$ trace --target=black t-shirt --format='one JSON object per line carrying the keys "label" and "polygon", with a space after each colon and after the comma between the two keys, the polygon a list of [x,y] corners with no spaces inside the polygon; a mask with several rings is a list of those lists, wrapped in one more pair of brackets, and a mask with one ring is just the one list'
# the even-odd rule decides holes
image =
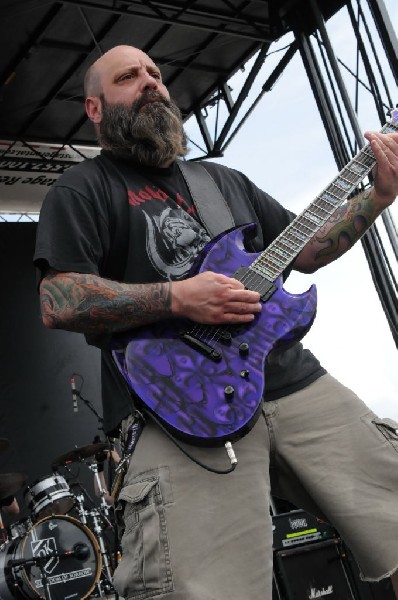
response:
{"label": "black t-shirt", "polygon": [[[89,273],[112,279],[134,283],[145,283],[182,279],[186,277],[196,256],[210,238],[197,215],[184,179],[176,162],[169,168],[144,168],[127,161],[117,160],[107,152],[103,151],[98,157],[83,162],[68,170],[51,188],[43,204],[37,235],[35,263],[43,273],[50,266],[58,271]],[[295,217],[241,173],[216,163],[202,162],[225,198],[237,225],[255,222],[262,232],[250,242],[250,251],[259,251],[268,246]],[[325,372],[315,357],[298,342],[290,349],[271,356],[267,367],[265,400],[276,399],[306,386]],[[112,432],[131,409],[131,398],[121,377],[115,373],[108,356],[103,352],[102,371],[102,387],[105,431]]]}

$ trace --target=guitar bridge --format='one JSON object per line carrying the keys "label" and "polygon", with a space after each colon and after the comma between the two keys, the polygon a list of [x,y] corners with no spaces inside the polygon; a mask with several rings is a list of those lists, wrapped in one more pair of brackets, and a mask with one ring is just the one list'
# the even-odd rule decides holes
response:
{"label": "guitar bridge", "polygon": [[205,342],[197,338],[189,332],[181,332],[180,336],[188,345],[202,354],[206,357],[215,362],[220,362],[222,357],[221,353]]}

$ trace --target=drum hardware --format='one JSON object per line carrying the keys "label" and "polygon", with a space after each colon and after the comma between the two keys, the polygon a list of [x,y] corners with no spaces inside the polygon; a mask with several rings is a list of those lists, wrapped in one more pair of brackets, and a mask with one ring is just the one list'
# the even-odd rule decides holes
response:
{"label": "drum hardware", "polygon": [[33,523],[30,517],[28,517],[17,521],[9,525],[8,529],[9,531],[9,537],[8,541],[15,540],[13,539],[24,537],[29,531],[33,527]]}
{"label": "drum hardware", "polygon": [[72,450],[56,458],[52,463],[52,467],[56,468],[60,466],[64,466],[74,462],[81,462],[88,458],[90,458],[96,454],[109,448],[109,445],[105,443],[97,443],[75,448]]}
{"label": "drum hardware", "polygon": [[108,552],[105,545],[103,533],[103,528],[101,522],[101,513],[96,509],[94,509],[89,512],[89,516],[91,517],[92,524],[91,528],[95,535],[98,542],[103,564],[103,570],[104,574],[109,582],[111,583],[112,579],[112,575],[109,558]]}
{"label": "drum hardware", "polygon": [[84,494],[80,494],[76,496],[76,505],[75,505],[80,521],[86,525],[87,523],[87,512],[85,509],[84,504],[85,498]]}
{"label": "drum hardware", "polygon": [[100,501],[100,505],[103,510],[103,513],[108,517],[110,510],[110,505],[106,502],[105,497],[105,490],[102,484],[101,480],[99,476],[98,465],[96,462],[92,462],[87,465],[89,469],[93,472],[97,485],[99,492]]}
{"label": "drum hardware", "polygon": [[[105,526],[109,526],[114,532],[114,526],[110,519],[110,512],[113,508],[108,505],[105,499],[105,491],[98,470],[98,464],[94,461],[90,462],[79,457],[79,461],[87,466],[93,474],[98,488],[100,500],[100,506],[97,507],[94,500],[90,495],[82,483],[78,479],[70,483],[71,489],[78,485],[79,491],[74,491],[75,504],[74,506],[78,519],[93,532],[96,537],[102,559],[102,576],[97,585],[99,597],[102,597],[114,592],[112,581],[111,554],[107,548],[104,533]],[[65,464],[64,468],[70,472],[69,464]],[[103,445],[95,444],[96,448]],[[88,504],[91,508],[86,508]]]}
{"label": "drum hardware", "polygon": [[[103,571],[104,578],[97,587],[101,598],[104,592],[108,593],[113,590],[111,564],[108,551],[105,544],[103,522],[113,529],[114,527],[109,518],[111,508],[107,503],[105,499],[105,490],[99,475],[97,462],[90,463],[86,462],[87,467],[93,472],[98,488],[100,496],[100,507],[95,507],[92,499],[82,485],[78,482],[83,493],[76,496],[77,500],[76,508],[80,519],[83,523],[87,524],[94,533],[98,542],[100,551],[102,557]],[[87,497],[93,506],[93,508],[86,510],[84,503]]]}
{"label": "drum hardware", "polygon": [[[107,548],[107,540],[105,536],[105,528],[110,527],[116,536],[114,525],[109,518],[112,508],[106,501],[105,497],[106,493],[99,474],[97,461],[89,459],[108,449],[110,444],[98,442],[75,448],[59,456],[53,460],[52,465],[55,477],[61,478],[58,482],[58,488],[62,488],[63,493],[73,497],[73,506],[67,509],[73,511],[80,523],[93,533],[97,543],[102,565],[100,576],[96,584],[96,593],[101,597],[115,593],[112,582],[112,551]],[[93,475],[99,494],[99,506],[96,506],[96,502],[91,496],[70,468],[73,463],[83,463],[89,468]],[[35,509],[35,514],[44,509],[51,510],[50,498],[43,494],[37,507],[39,498],[36,498],[36,506],[33,497],[30,501],[30,508]],[[73,482],[69,476],[69,485],[59,473],[61,466],[65,475],[68,479],[68,474],[73,477]],[[0,599],[2,597],[0,588]],[[42,488],[46,485],[42,483]],[[32,491],[29,492],[33,496]]]}

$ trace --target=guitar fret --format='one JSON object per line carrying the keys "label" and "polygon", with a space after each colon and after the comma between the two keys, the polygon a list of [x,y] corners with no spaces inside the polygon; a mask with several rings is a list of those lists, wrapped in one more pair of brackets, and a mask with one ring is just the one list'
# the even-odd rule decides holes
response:
{"label": "guitar fret", "polygon": [[[279,244],[285,246],[289,252],[290,251],[292,250],[291,246],[286,242],[288,241],[280,240]],[[296,246],[298,245],[296,244],[295,244]]]}
{"label": "guitar fret", "polygon": [[[267,265],[262,265],[259,263],[253,263],[250,268],[251,269],[259,275],[264,277],[270,280],[272,280],[278,276],[280,272],[279,268],[277,269],[269,269],[267,270]],[[268,265],[269,268],[271,266],[269,265]]]}
{"label": "guitar fret", "polygon": [[[328,220],[333,213],[340,207],[350,194],[368,174],[376,161],[373,153],[368,143],[338,174],[328,187],[324,189],[321,193],[286,229],[251,265],[260,272],[264,272],[267,278],[272,278],[281,274],[291,261]],[[398,132],[398,125],[389,123],[380,131],[383,133]]]}
{"label": "guitar fret", "polygon": [[298,236],[293,233],[287,233],[286,235],[288,238],[290,243],[294,245],[297,248],[295,249],[302,247],[303,244],[302,243],[300,239],[300,243],[299,243],[293,239],[292,240],[293,237],[299,239]]}
{"label": "guitar fret", "polygon": [[304,221],[306,217],[305,217],[304,213],[302,216],[301,214],[301,219],[300,224],[310,231],[312,235],[316,228],[313,227],[314,223],[310,221],[309,221],[311,226],[307,225]]}
{"label": "guitar fret", "polygon": [[333,210],[331,214],[335,211],[337,202],[336,198],[329,192],[324,192],[319,198],[331,205]]}
{"label": "guitar fret", "polygon": [[[353,172],[356,177],[356,181],[360,181],[363,175],[368,172],[368,169],[363,166],[359,161],[354,161],[359,164],[352,163],[349,167],[346,167],[351,171]],[[359,174],[361,177],[360,179],[358,176]],[[360,165],[362,166],[357,166]]]}
{"label": "guitar fret", "polygon": [[277,247],[272,250],[277,253],[278,253],[284,257],[286,258],[290,258],[290,254],[285,251],[281,248],[277,246]]}
{"label": "guitar fret", "polygon": [[[365,162],[361,160],[358,159],[360,158],[356,158],[355,161],[356,162],[360,164],[365,167],[364,171],[368,172],[369,165]],[[363,155],[364,158],[369,158],[371,157],[366,157],[366,155]],[[362,156],[361,157],[362,159]]]}
{"label": "guitar fret", "polygon": [[[334,212],[335,208],[333,205],[332,210],[329,210],[326,208],[317,204],[316,203],[318,199],[314,202],[314,204],[318,210],[323,211],[325,214],[326,212],[326,219]],[[329,202],[326,203],[330,204]]]}
{"label": "guitar fret", "polygon": [[362,152],[363,152],[363,156],[365,159],[365,163],[368,167],[372,165],[374,162],[375,161],[373,153],[369,148],[365,148]]}
{"label": "guitar fret", "polygon": [[321,219],[311,211],[307,209],[305,213],[305,217],[315,224],[318,225],[322,222],[322,219]]}
{"label": "guitar fret", "polygon": [[[297,226],[295,226],[290,228],[291,232],[292,230],[292,235],[293,235],[301,241],[299,242],[306,242],[307,240],[307,236],[303,234],[300,230],[297,229]],[[300,243],[299,245],[301,245]]]}
{"label": "guitar fret", "polygon": [[347,193],[347,188],[342,186],[337,185],[337,183],[333,181],[332,186],[336,191],[334,192],[335,194],[339,199],[346,197]]}
{"label": "guitar fret", "polygon": [[335,181],[335,185],[336,185],[345,191],[350,190],[352,185],[351,182],[348,181],[340,176]]}
{"label": "guitar fret", "polygon": [[274,255],[275,251],[273,250],[272,249],[272,254],[270,254],[269,259],[279,266],[283,266],[285,264],[284,261],[280,259],[281,258]]}
{"label": "guitar fret", "polygon": [[344,178],[350,185],[351,186],[355,186],[360,180],[357,173],[348,168],[347,168],[344,173],[345,177]]}

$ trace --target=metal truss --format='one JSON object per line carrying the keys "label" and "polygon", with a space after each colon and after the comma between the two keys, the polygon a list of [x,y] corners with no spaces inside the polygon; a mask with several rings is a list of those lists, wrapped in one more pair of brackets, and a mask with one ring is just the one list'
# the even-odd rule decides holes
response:
{"label": "metal truss", "polygon": [[[398,85],[398,42],[383,0],[348,0],[342,4],[347,16],[347,25],[355,35],[357,59],[355,70],[350,69],[335,54],[328,34],[321,0],[281,3],[286,9],[282,20],[280,4],[277,20],[272,15],[277,3],[260,0],[268,10],[268,18],[263,20],[245,10],[252,5],[250,0],[237,4],[224,0],[210,8],[203,9],[195,0],[176,2],[157,0],[144,2],[140,0],[120,1],[63,0],[54,4],[3,73],[0,82],[8,82],[31,48],[38,44],[56,46],[62,43],[46,39],[44,33],[64,5],[75,6],[91,38],[90,46],[81,47],[75,42],[69,42],[69,48],[77,53],[77,57],[43,101],[22,125],[16,138],[24,142],[24,133],[53,98],[69,100],[64,87],[90,52],[102,53],[102,43],[124,17],[134,15],[159,25],[159,29],[147,39],[144,50],[167,69],[172,65],[165,82],[169,88],[178,82],[184,73],[214,73],[216,84],[196,99],[184,114],[185,119],[194,118],[198,134],[191,140],[195,148],[194,160],[222,156],[229,143],[238,133],[264,95],[270,91],[294,55],[300,53],[337,166],[341,170],[364,143],[358,118],[363,90],[371,97],[381,125],[385,122],[386,112],[393,104],[383,66],[370,31],[370,25],[374,25],[381,41],[390,74]],[[396,344],[398,347],[398,288],[393,266],[378,226],[374,225],[363,238],[362,242],[376,288]],[[215,41],[221,32],[239,40],[249,40],[251,44],[243,54],[253,58],[238,95],[233,99],[229,83],[232,72],[194,59]],[[199,31],[205,35],[188,56],[180,55],[156,57],[152,50],[175,25]],[[279,62],[267,76],[258,95],[253,95],[254,85],[263,74],[273,40],[286,31],[294,32],[294,41],[287,46]],[[382,224],[396,264],[398,257],[398,234],[391,213],[388,209],[382,215]],[[73,145],[74,136],[84,124],[86,118],[83,112],[59,143]],[[92,20],[93,11],[105,13],[101,27],[94,27]],[[353,93],[349,93],[343,78],[348,72],[355,83]],[[81,102],[82,98],[76,95],[68,101]]]}
{"label": "metal truss", "polygon": [[[356,39],[358,60],[356,72],[351,73],[355,81],[354,99],[349,95],[341,73],[345,65],[336,59],[327,31],[326,27],[315,0],[306,0],[307,7],[312,13],[317,24],[317,30],[313,36],[305,35],[299,25],[299,15],[295,15],[295,35],[304,64],[339,171],[347,163],[364,144],[357,114],[360,108],[359,88],[365,89],[372,99],[381,125],[385,123],[387,113],[393,105],[386,78],[370,32],[369,22],[365,15],[365,3],[360,0],[350,0],[346,2],[347,13]],[[362,243],[376,289],[388,321],[395,343],[398,348],[398,287],[396,278],[398,254],[398,233],[389,208],[382,213],[382,225],[385,229],[392,256],[391,261],[378,225],[374,224],[362,238]],[[381,0],[366,0],[384,48],[388,65],[394,79],[398,82],[398,43],[384,4]],[[365,82],[361,80],[359,72],[361,66],[365,74]]]}

